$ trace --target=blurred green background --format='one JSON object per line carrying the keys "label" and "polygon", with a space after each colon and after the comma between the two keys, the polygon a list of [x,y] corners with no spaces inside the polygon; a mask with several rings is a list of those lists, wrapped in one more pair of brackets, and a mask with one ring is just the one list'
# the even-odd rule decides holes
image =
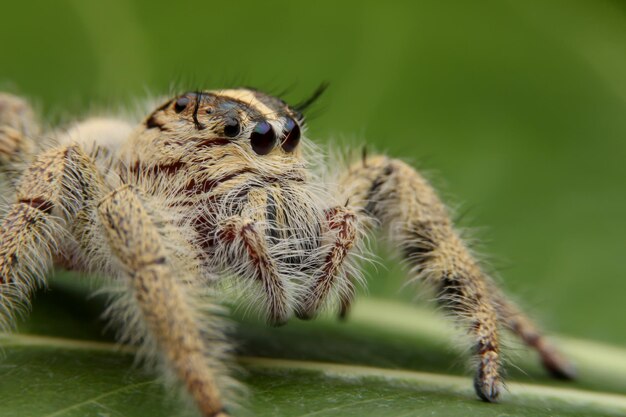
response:
{"label": "blurred green background", "polygon": [[[191,2],[58,0],[2,3],[0,87],[35,98],[49,117],[84,113],[95,107],[127,103],[151,93],[163,93],[178,85],[212,88],[245,84],[274,92],[290,89],[285,98],[296,103],[324,80],[332,85],[314,111],[308,134],[320,143],[347,144],[370,143],[371,147],[403,158],[425,169],[451,205],[465,213],[462,226],[482,226],[474,232],[508,290],[551,331],[626,345],[625,305],[626,287],[625,245],[626,227],[626,3],[615,1],[448,1],[378,2],[213,1]],[[372,294],[409,299],[398,291],[402,270],[390,264],[369,274]]]}

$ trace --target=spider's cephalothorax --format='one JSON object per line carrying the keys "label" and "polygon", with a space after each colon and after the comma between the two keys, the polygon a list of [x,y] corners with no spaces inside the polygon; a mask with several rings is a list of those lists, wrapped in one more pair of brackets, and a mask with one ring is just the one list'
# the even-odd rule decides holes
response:
{"label": "spider's cephalothorax", "polygon": [[121,339],[145,347],[140,351],[157,359],[165,371],[182,383],[205,417],[227,415],[223,404],[233,383],[228,377],[229,351],[215,300],[231,287],[220,285],[228,276],[261,310],[271,324],[281,324],[293,315],[309,319],[326,305],[337,308],[342,316],[347,312],[360,276],[354,260],[362,257],[362,237],[369,229],[382,228],[411,266],[411,274],[429,281],[437,288],[439,300],[466,326],[475,348],[476,367],[475,390],[483,400],[494,401],[501,391],[499,325],[508,328],[539,353],[545,367],[557,377],[572,377],[573,369],[484,274],[451,224],[446,208],[426,180],[402,161],[380,156],[366,156],[348,165],[336,177],[323,180],[321,158],[304,135],[303,114],[276,98],[251,89],[189,92],[164,102],[140,122],[133,123],[120,119],[91,118],[64,129],[41,134],[30,107],[21,98],[0,94],[0,171],[11,204],[0,227],[0,324],[10,328],[17,307],[27,304],[31,293],[55,262],[68,268],[108,275],[121,290],[110,308],[122,327]]}

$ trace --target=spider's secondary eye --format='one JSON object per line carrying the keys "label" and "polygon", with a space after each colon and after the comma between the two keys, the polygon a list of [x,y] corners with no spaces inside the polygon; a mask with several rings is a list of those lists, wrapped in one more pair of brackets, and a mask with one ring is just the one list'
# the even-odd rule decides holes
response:
{"label": "spider's secondary eye", "polygon": [[257,124],[254,129],[250,137],[251,141],[251,145],[253,149],[257,154],[261,155],[265,155],[269,153],[273,148],[275,144],[276,140],[276,136],[271,126],[268,122],[264,121]]}
{"label": "spider's secondary eye", "polygon": [[240,132],[240,126],[239,122],[235,119],[228,119],[225,123],[224,130],[224,134],[228,137],[232,137],[230,138],[237,136]]}
{"label": "spider's secondary eye", "polygon": [[284,139],[282,143],[282,148],[287,152],[292,152],[297,146],[300,140],[300,129],[297,123],[292,119],[288,118],[283,131],[284,135]]}
{"label": "spider's secondary eye", "polygon": [[174,108],[177,114],[183,111],[188,105],[190,101],[190,99],[186,96],[177,99]]}

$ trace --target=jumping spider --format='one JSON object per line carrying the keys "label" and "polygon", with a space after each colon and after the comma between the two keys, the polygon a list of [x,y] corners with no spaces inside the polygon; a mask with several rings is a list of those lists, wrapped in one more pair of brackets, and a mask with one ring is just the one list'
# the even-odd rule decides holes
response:
{"label": "jumping spider", "polygon": [[573,368],[485,275],[452,225],[448,212],[428,182],[407,163],[384,156],[363,156],[330,179],[322,180],[321,170],[314,167],[322,158],[304,134],[303,106],[288,106],[284,101],[250,88],[191,92],[166,100],[137,125],[118,118],[90,118],[62,130],[41,131],[26,100],[7,94],[0,95],[0,168],[12,201],[0,228],[0,319],[5,331],[13,325],[16,308],[27,305],[34,288],[45,284],[45,277],[53,265],[106,276],[123,288],[111,309],[125,329],[120,340],[142,344],[144,352],[185,387],[204,417],[226,416],[225,399],[234,382],[228,376],[229,348],[216,300],[226,276],[243,285],[271,324],[283,324],[293,315],[307,320],[330,303],[344,315],[352,302],[360,275],[354,260],[361,257],[364,234],[374,229],[387,230],[389,239],[411,266],[410,274],[433,283],[440,301],[469,332],[476,362],[475,391],[484,401],[496,401],[502,388],[499,326],[506,327],[539,353],[544,367],[556,377],[573,378]]}

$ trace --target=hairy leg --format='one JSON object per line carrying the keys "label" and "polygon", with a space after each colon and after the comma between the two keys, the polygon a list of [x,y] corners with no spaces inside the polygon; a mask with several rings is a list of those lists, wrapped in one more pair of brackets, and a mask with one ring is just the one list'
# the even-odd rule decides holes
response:
{"label": "hairy leg", "polygon": [[497,398],[500,387],[498,323],[505,325],[520,337],[525,343],[539,352],[544,365],[553,375],[564,378],[571,378],[574,374],[573,368],[541,335],[533,323],[511,303],[482,271],[453,227],[445,208],[430,185],[411,167],[400,161],[380,156],[373,156],[353,165],[341,179],[343,192],[349,196],[351,203],[360,206],[365,213],[378,219],[381,225],[388,230],[391,241],[399,247],[410,264],[415,276],[423,277],[435,284],[439,290],[439,301],[460,319],[466,322],[470,333],[474,339],[474,350],[479,362],[475,383],[478,395],[485,400],[491,401]]}
{"label": "hairy leg", "polygon": [[[147,323],[148,337],[152,337],[188,390],[200,406],[205,416],[224,416],[209,365],[220,370],[225,352],[224,342],[210,352],[205,347],[200,334],[203,330],[217,344],[221,335],[219,325],[212,323],[202,329],[198,315],[173,274],[169,254],[162,251],[161,236],[155,236],[154,226],[128,188],[110,194],[102,200],[99,211],[104,227],[99,228],[90,224],[95,217],[96,201],[104,196],[108,188],[92,160],[77,147],[69,146],[50,150],[37,157],[25,172],[17,188],[16,201],[9,210],[0,227],[0,323],[9,328],[19,307],[28,304],[30,293],[37,284],[43,283],[45,274],[59,254],[59,250],[78,247],[91,254],[98,251],[99,236],[104,228],[111,245],[134,289],[135,301],[143,315],[140,319]],[[179,275],[182,268],[176,268]]]}
{"label": "hairy leg", "polygon": [[15,315],[28,306],[31,294],[34,289],[45,282],[44,277],[52,265],[52,255],[58,244],[56,238],[60,228],[57,222],[50,214],[49,206],[37,199],[27,198],[13,205],[6,216],[0,228],[0,330],[6,331],[13,327]]}
{"label": "hairy leg", "polygon": [[25,99],[5,93],[0,93],[0,172],[9,177],[10,180],[15,180],[19,172],[19,165],[27,161],[33,154],[35,150],[35,144],[32,138],[39,133],[39,126],[35,120],[34,113]]}
{"label": "hairy leg", "polygon": [[340,179],[341,189],[352,205],[361,209],[365,215],[374,217],[388,231],[391,242],[399,247],[410,264],[414,275],[422,277],[433,283],[438,290],[438,301],[450,311],[466,326],[473,341],[473,349],[477,363],[475,386],[478,396],[487,401],[494,401],[498,398],[502,384],[500,373],[500,348],[497,311],[490,295],[490,284],[462,240],[453,228],[446,209],[430,185],[411,167],[400,161],[378,156],[368,158],[364,156],[363,160],[351,166]]}
{"label": "hairy leg", "polygon": [[63,237],[68,221],[76,215],[89,191],[79,194],[69,191],[68,185],[82,182],[99,183],[95,177],[90,178],[90,160],[78,150],[70,147],[51,150],[41,155],[28,167],[18,184],[14,203],[3,220],[0,231],[0,322],[10,328],[14,309],[27,305],[30,294],[37,285],[45,283],[45,276],[64,241]]}
{"label": "hairy leg", "polygon": [[563,356],[541,333],[534,323],[513,303],[509,300],[497,289],[492,288],[492,297],[495,301],[496,309],[500,320],[509,330],[515,334],[528,346],[536,350],[540,357],[544,367],[553,377],[561,379],[574,379],[576,375],[576,371],[573,365],[566,360]]}
{"label": "hairy leg", "polygon": [[[98,216],[105,238],[131,285],[133,296],[138,306],[141,322],[145,323],[145,338],[154,343],[164,355],[166,363],[183,383],[205,417],[227,417],[222,400],[222,393],[216,379],[216,372],[222,368],[226,347],[216,317],[201,317],[196,310],[192,295],[184,283],[194,281],[193,256],[181,261],[180,256],[167,250],[166,239],[176,237],[164,231],[163,223],[150,210],[138,194],[128,185],[107,194],[98,205]],[[201,320],[212,320],[205,329],[209,333],[210,345],[203,336]]]}

